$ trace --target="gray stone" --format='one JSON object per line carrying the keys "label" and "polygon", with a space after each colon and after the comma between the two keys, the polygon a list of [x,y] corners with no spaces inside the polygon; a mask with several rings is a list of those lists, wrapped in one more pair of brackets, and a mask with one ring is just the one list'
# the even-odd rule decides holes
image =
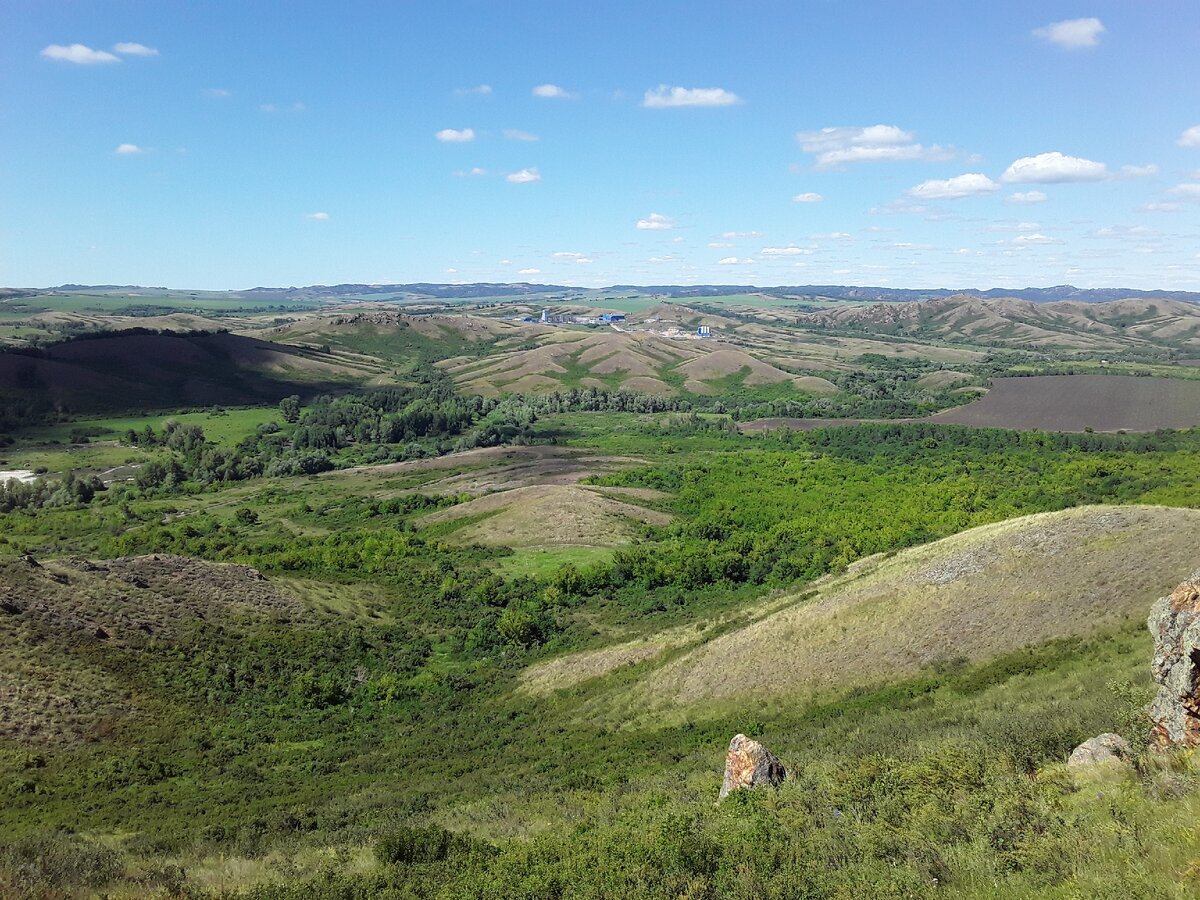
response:
{"label": "gray stone", "polygon": [[723,784],[719,796],[722,800],[731,792],[738,789],[766,785],[777,788],[786,777],[786,770],[777,758],[760,743],[739,733],[732,740],[728,748]]}
{"label": "gray stone", "polygon": [[1155,749],[1188,748],[1200,746],[1200,588],[1200,571],[1176,588],[1172,594],[1157,601],[1152,608],[1147,624],[1154,639],[1154,649],[1151,667],[1152,677],[1160,688],[1148,711],[1153,724],[1151,740]]}
{"label": "gray stone", "polygon": [[1104,763],[1121,763],[1129,761],[1132,754],[1131,747],[1123,737],[1114,733],[1105,733],[1090,739],[1076,747],[1070,756],[1068,763],[1069,767],[1084,767]]}

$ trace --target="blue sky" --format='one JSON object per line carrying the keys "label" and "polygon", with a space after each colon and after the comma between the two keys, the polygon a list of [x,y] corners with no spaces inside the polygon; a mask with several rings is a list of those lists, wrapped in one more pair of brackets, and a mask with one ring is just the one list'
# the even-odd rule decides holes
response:
{"label": "blue sky", "polygon": [[618,283],[876,284],[903,287],[980,287],[1061,284],[1200,290],[1200,3],[1180,2],[798,2],[565,4],[560,2],[312,3],[0,0],[0,284],[133,283],[215,289],[344,282],[529,281],[597,286]]}

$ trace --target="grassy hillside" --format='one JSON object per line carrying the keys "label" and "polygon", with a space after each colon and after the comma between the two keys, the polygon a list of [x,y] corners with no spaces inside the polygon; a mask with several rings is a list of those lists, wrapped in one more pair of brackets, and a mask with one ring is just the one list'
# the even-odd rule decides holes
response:
{"label": "grassy hillside", "polygon": [[[1170,591],[1200,561],[1200,511],[1136,506],[1081,508],[1020,518],[974,529],[886,558],[874,557],[852,565],[848,572],[797,596],[769,602],[753,623],[705,641],[645,675],[630,697],[626,718],[638,709],[656,718],[703,715],[703,705],[712,701],[780,694],[818,695],[831,689],[876,686],[955,659],[976,662],[1063,636],[1087,637],[1141,619],[1154,599]],[[679,633],[647,637],[644,646],[677,647]],[[555,662],[561,686],[573,684],[569,657]],[[584,657],[582,671],[595,672],[595,662]],[[545,689],[549,682],[535,673],[530,676]]]}

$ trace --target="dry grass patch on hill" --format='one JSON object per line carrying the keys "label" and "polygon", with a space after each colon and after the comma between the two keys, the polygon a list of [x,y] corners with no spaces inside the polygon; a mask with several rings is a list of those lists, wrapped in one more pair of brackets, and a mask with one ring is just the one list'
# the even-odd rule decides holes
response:
{"label": "dry grass patch on hill", "polygon": [[1200,557],[1200,511],[1159,507],[1087,507],[1031,516],[978,528],[862,566],[821,590],[815,598],[801,601],[709,642],[660,669],[636,689],[632,703],[657,707],[782,692],[813,693],[826,689],[876,685],[914,673],[938,660],[960,657],[975,661],[1062,636],[1084,635],[1112,627],[1128,617],[1143,617],[1153,601],[1195,568]]}
{"label": "dry grass patch on hill", "polygon": [[384,482],[434,472],[446,472],[443,476],[424,483],[416,490],[428,494],[453,495],[466,493],[475,495],[537,485],[574,485],[586,478],[649,463],[641,458],[597,454],[593,451],[546,445],[482,448],[454,453],[434,458],[352,468],[325,473],[322,477],[368,479]]}
{"label": "dry grass patch on hill", "polygon": [[634,537],[640,524],[665,525],[672,519],[669,514],[606,496],[599,491],[576,485],[538,485],[518,488],[488,495],[423,517],[417,521],[424,526],[470,520],[463,527],[451,532],[447,540],[458,543],[516,547],[570,545],[605,547],[628,542]]}

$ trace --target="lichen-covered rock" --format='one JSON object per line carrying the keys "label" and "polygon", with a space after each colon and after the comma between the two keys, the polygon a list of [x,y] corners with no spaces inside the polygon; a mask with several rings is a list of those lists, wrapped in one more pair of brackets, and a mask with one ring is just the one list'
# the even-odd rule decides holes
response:
{"label": "lichen-covered rock", "polygon": [[782,783],[786,775],[786,770],[777,758],[760,743],[739,733],[732,739],[727,753],[723,785],[719,795],[722,800],[732,791],[742,788],[764,785],[775,787]]}
{"label": "lichen-covered rock", "polygon": [[1152,744],[1156,749],[1185,748],[1200,746],[1200,589],[1200,571],[1178,586],[1172,594],[1157,601],[1151,609],[1148,625],[1155,642],[1151,668],[1154,681],[1160,686],[1149,711],[1152,722]]}
{"label": "lichen-covered rock", "polygon": [[1130,745],[1123,737],[1114,733],[1105,733],[1089,739],[1074,749],[1068,761],[1069,767],[1083,767],[1105,763],[1119,763],[1128,761],[1132,753]]}

